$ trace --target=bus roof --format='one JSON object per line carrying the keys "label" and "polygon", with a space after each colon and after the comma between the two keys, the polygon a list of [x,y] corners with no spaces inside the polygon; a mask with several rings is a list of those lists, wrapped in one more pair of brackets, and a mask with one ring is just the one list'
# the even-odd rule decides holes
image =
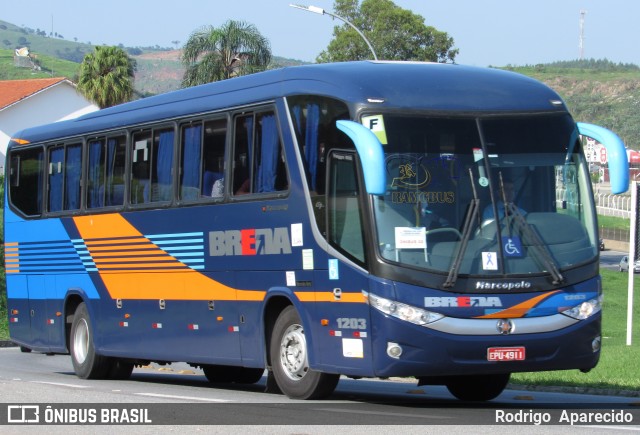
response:
{"label": "bus roof", "polygon": [[320,95],[334,97],[353,105],[368,105],[372,100],[381,110],[392,109],[426,110],[448,112],[518,112],[566,110],[559,96],[544,84],[522,75],[495,69],[436,63],[363,61],[328,64],[318,64],[284,68],[202,85],[139,100],[91,113],[75,119],[27,129],[15,134],[15,138],[32,142],[55,139],[90,133],[94,131],[112,130],[134,125],[267,101],[280,97],[294,95]]}

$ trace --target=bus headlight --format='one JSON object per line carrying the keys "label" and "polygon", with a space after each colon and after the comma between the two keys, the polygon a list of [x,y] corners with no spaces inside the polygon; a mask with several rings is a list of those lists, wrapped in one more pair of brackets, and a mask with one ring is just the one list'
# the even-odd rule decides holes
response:
{"label": "bus headlight", "polygon": [[444,315],[431,312],[421,308],[398,302],[389,300],[373,294],[363,291],[363,293],[369,305],[385,314],[395,317],[401,320],[406,321],[418,325],[425,325],[436,321],[444,317]]}
{"label": "bus headlight", "polygon": [[563,311],[562,314],[566,315],[575,319],[584,320],[596,314],[601,311],[602,305],[602,296],[586,301],[570,309]]}

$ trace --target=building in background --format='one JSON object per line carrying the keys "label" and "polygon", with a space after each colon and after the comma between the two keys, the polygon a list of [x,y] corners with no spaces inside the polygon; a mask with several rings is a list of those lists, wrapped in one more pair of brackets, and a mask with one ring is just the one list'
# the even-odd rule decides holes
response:
{"label": "building in background", "polygon": [[84,114],[100,109],[77,92],[75,84],[63,77],[54,78],[0,81],[0,164],[2,173],[4,172],[6,149],[11,135],[25,128],[58,121],[75,118]]}

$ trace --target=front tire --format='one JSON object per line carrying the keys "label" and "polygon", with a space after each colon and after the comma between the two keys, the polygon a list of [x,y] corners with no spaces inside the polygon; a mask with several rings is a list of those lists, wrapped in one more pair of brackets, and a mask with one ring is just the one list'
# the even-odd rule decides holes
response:
{"label": "front tire", "polygon": [[505,374],[456,376],[447,381],[446,386],[450,393],[460,400],[467,401],[486,401],[494,399],[503,392],[510,378],[510,373]]}
{"label": "front tire", "polygon": [[70,337],[70,353],[74,370],[77,376],[84,379],[100,379],[106,377],[110,368],[109,358],[96,354],[94,345],[93,332],[89,315],[85,303],[81,303],[77,308],[73,320]]}
{"label": "front tire", "polygon": [[317,399],[326,397],[333,392],[339,380],[339,374],[330,374],[314,371],[309,368],[307,343],[301,320],[297,312],[293,306],[288,306],[280,314],[273,328],[270,346],[270,355],[273,373],[278,386],[284,394],[291,398],[298,399]]}

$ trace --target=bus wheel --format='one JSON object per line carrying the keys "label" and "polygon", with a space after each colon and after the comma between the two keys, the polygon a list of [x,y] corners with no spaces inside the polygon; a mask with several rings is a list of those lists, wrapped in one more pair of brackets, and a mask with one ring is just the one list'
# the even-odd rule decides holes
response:
{"label": "bus wheel", "polygon": [[93,333],[88,312],[85,304],[81,303],[78,307],[75,313],[71,329],[70,342],[70,353],[74,369],[77,376],[84,379],[97,379],[104,378],[107,374],[110,367],[109,358],[96,354],[93,341]]}
{"label": "bus wheel", "polygon": [[454,377],[447,382],[446,386],[450,393],[460,400],[469,401],[485,401],[494,399],[504,390],[510,378],[510,373],[504,374],[459,376]]}
{"label": "bus wheel", "polygon": [[216,383],[228,383],[251,384],[258,382],[262,377],[264,370],[263,368],[249,368],[232,366],[216,365],[206,365],[201,367],[209,382]]}
{"label": "bus wheel", "polygon": [[126,362],[125,360],[115,358],[110,360],[110,364],[109,369],[107,376],[109,379],[118,380],[124,380],[129,379],[132,373],[134,367],[133,363]]}
{"label": "bus wheel", "polygon": [[23,353],[29,353],[33,351],[29,348],[24,346],[20,346],[20,351]]}
{"label": "bus wheel", "polygon": [[270,353],[273,374],[277,384],[285,395],[291,398],[300,399],[318,399],[328,396],[334,391],[339,379],[339,375],[313,371],[309,368],[308,359],[308,350],[303,326],[298,314],[293,306],[289,306],[280,314],[274,326],[271,340]]}

